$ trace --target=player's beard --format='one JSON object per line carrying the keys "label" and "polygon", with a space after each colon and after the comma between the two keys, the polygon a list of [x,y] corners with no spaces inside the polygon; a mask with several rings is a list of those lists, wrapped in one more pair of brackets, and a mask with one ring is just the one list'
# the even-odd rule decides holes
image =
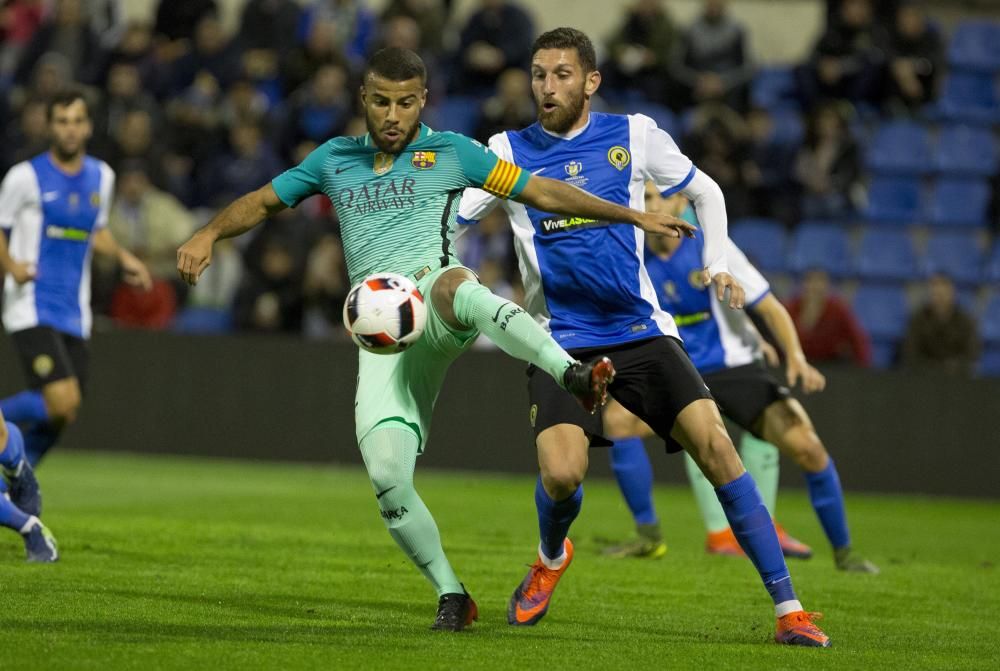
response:
{"label": "player's beard", "polygon": [[74,161],[84,152],[84,146],[82,142],[76,143],[75,147],[68,147],[64,144],[56,142],[52,144],[52,151],[60,162],[67,163]]}
{"label": "player's beard", "polygon": [[583,114],[586,98],[582,85],[578,92],[568,93],[566,103],[558,103],[556,108],[548,112],[543,109],[544,100],[537,105],[538,118],[543,128],[551,133],[562,134],[568,132]]}
{"label": "player's beard", "polygon": [[366,116],[366,125],[370,136],[372,140],[381,151],[386,153],[395,154],[400,152],[411,143],[419,131],[420,125],[419,119],[415,121],[411,129],[401,138],[390,144],[386,144],[381,138],[379,133],[380,129],[376,127],[375,123],[370,117]]}

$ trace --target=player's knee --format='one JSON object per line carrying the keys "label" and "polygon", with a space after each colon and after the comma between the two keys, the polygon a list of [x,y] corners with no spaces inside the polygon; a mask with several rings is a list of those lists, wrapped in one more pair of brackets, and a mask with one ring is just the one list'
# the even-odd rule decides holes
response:
{"label": "player's knee", "polygon": [[564,464],[557,467],[551,468],[541,475],[543,487],[552,499],[559,501],[573,495],[582,483],[585,475],[585,469],[571,464]]}
{"label": "player's knee", "polygon": [[0,419],[0,451],[2,451],[6,448],[9,437],[9,433],[7,427],[6,422]]}
{"label": "player's knee", "polygon": [[808,472],[818,472],[823,470],[828,462],[828,455],[824,446],[815,432],[807,431],[795,432],[800,434],[793,437],[788,446],[788,453],[800,468]]}

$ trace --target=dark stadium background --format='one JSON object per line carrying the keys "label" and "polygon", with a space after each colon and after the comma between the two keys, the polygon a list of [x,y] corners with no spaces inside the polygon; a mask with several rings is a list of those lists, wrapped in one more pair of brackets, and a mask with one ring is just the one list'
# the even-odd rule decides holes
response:
{"label": "dark stadium background", "polygon": [[[699,47],[702,2],[347,0],[3,0],[0,4],[0,170],[45,149],[45,99],[70,83],[86,89],[95,126],[90,152],[110,162],[120,178],[111,226],[118,239],[146,259],[158,281],[153,293],[139,294],[120,283],[116,267],[95,267],[92,377],[80,423],[66,435],[64,448],[170,452],[357,463],[351,413],[356,360],[339,320],[347,285],[335,216],[321,196],[218,249],[212,268],[193,292],[181,285],[173,272],[174,249],[222,205],[269,180],[331,135],[364,132],[355,97],[365,54],[388,44],[417,48],[431,69],[428,124],[487,140],[492,133],[533,122],[526,67],[532,38],[541,31],[567,23],[586,30],[598,45],[604,81],[596,109],[651,115],[726,192],[732,235],[765,272],[782,300],[793,301],[807,272],[823,271],[859,321],[865,341],[840,360],[818,361],[832,382],[826,394],[806,401],[850,489],[996,496],[1000,394],[1000,222],[997,205],[1000,44],[1000,1],[908,2],[883,1],[734,0],[726,4],[727,42],[709,54]],[[457,363],[444,393],[425,465],[528,472],[536,467],[526,420],[526,397],[520,365],[493,351],[474,351]],[[460,240],[462,256],[498,294],[522,296],[506,222],[492,217]],[[946,353],[921,344],[918,334],[929,276],[946,276],[955,288],[958,309],[975,323]],[[0,394],[20,388],[18,367],[6,341],[0,348]],[[820,72],[837,69],[849,74],[838,83],[824,82]],[[919,91],[910,91],[901,70],[919,73]],[[469,426],[497,427],[494,433],[470,438]],[[605,474],[604,458],[594,458],[594,473]],[[674,462],[663,478],[681,475]]]}

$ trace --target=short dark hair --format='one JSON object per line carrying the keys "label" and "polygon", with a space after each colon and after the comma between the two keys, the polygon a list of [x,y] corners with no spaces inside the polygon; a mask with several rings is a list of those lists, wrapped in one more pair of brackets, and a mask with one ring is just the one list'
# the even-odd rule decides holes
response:
{"label": "short dark hair", "polygon": [[66,107],[78,100],[83,101],[87,106],[87,98],[81,89],[66,89],[55,94],[48,100],[47,109],[47,120],[51,121],[54,113],[55,107]]}
{"label": "short dark hair", "polygon": [[369,58],[364,71],[365,81],[371,73],[392,81],[403,81],[414,78],[418,78],[425,83],[427,79],[427,70],[420,56],[411,50],[395,47],[388,47],[379,50]]}
{"label": "short dark hair", "polygon": [[581,31],[570,27],[560,27],[541,34],[535,41],[532,47],[532,56],[542,49],[576,49],[582,67],[585,72],[592,72],[597,70],[597,62],[595,48],[589,37]]}

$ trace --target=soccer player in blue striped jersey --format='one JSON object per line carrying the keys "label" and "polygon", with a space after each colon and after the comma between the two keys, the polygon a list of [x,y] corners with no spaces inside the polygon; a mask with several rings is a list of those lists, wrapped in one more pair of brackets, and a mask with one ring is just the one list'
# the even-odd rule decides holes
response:
{"label": "soccer player in blue striped jersey", "polygon": [[[37,485],[24,453],[23,437],[17,426],[7,422],[0,411],[0,524],[20,534],[25,545],[27,561],[45,563],[57,561],[58,551],[55,539],[38,517],[40,502]],[[24,494],[22,507],[17,505],[11,499],[19,494]],[[12,487],[8,487],[8,481],[12,482]]]}
{"label": "soccer player in blue striped jersey", "polygon": [[[750,475],[745,471],[712,398],[682,346],[674,320],[660,308],[643,259],[644,236],[600,218],[566,218],[538,208],[504,202],[511,223],[525,287],[527,308],[573,356],[611,356],[618,372],[608,391],[615,399],[646,422],[666,442],[668,451],[688,451],[713,485],[736,536],[758,570],[773,601],[778,622],[776,641],[798,645],[827,646],[830,640],[810,619],[795,595],[771,518]],[[646,116],[592,113],[589,102],[601,83],[593,45],[584,33],[571,28],[560,28],[541,35],[534,44],[530,77],[540,120],[524,130],[497,134],[488,143],[497,154],[535,173],[561,179],[607,199],[636,207],[643,206],[645,181],[652,180],[664,194],[682,192],[693,201],[703,219],[706,261],[698,276],[722,302],[729,293],[729,308],[742,308],[743,290],[729,273],[726,261],[727,226],[724,198],[717,184],[682,155],[671,137]],[[540,538],[536,561],[509,601],[508,622],[512,625],[534,625],[547,613],[554,589],[573,559],[573,547],[566,534],[580,510],[590,443],[603,444],[601,417],[583,414],[563,391],[529,368],[529,418],[536,434],[540,473],[535,492]],[[474,191],[463,199],[458,215],[465,224],[477,220],[500,202],[488,193]]]}
{"label": "soccer player in blue striped jersey", "polygon": [[128,282],[147,289],[152,285],[149,272],[141,261],[117,244],[106,226],[114,188],[114,173],[107,164],[86,154],[86,144],[92,129],[85,100],[81,92],[72,90],[56,95],[48,104],[50,150],[11,168],[0,185],[0,259],[0,268],[6,275],[4,286],[3,323],[22,362],[28,389],[0,401],[0,408],[9,420],[24,428],[25,451],[31,465],[37,464],[59,436],[64,427],[76,420],[86,382],[88,367],[87,341],[91,331],[90,262],[93,251],[116,258]]}
{"label": "soccer player in blue striped jersey", "polygon": [[[690,281],[704,264],[704,237],[699,229],[694,238],[680,243],[655,235],[647,236],[645,262],[661,305],[673,314],[692,360],[713,393],[723,413],[744,430],[776,446],[803,470],[812,505],[832,548],[837,569],[865,573],[879,573],[875,565],[852,551],[841,483],[836,468],[802,405],[791,396],[790,389],[800,382],[805,393],[821,391],[825,385],[824,376],[807,362],[790,316],[771,292],[769,283],[730,239],[727,243],[727,260],[731,270],[747,291],[747,308],[756,312],[774,335],[786,357],[786,384],[778,383],[755,357],[753,344],[757,336],[746,313],[721,309],[699,282]],[[650,434],[650,430],[618,404],[607,408],[606,421],[614,438]],[[645,499],[651,493],[644,483],[630,481],[622,488],[626,498]],[[647,209],[654,212],[666,208],[652,185],[647,188]],[[635,466],[648,468],[648,458],[644,450],[630,451]],[[697,493],[703,485],[693,476],[692,483]]]}

